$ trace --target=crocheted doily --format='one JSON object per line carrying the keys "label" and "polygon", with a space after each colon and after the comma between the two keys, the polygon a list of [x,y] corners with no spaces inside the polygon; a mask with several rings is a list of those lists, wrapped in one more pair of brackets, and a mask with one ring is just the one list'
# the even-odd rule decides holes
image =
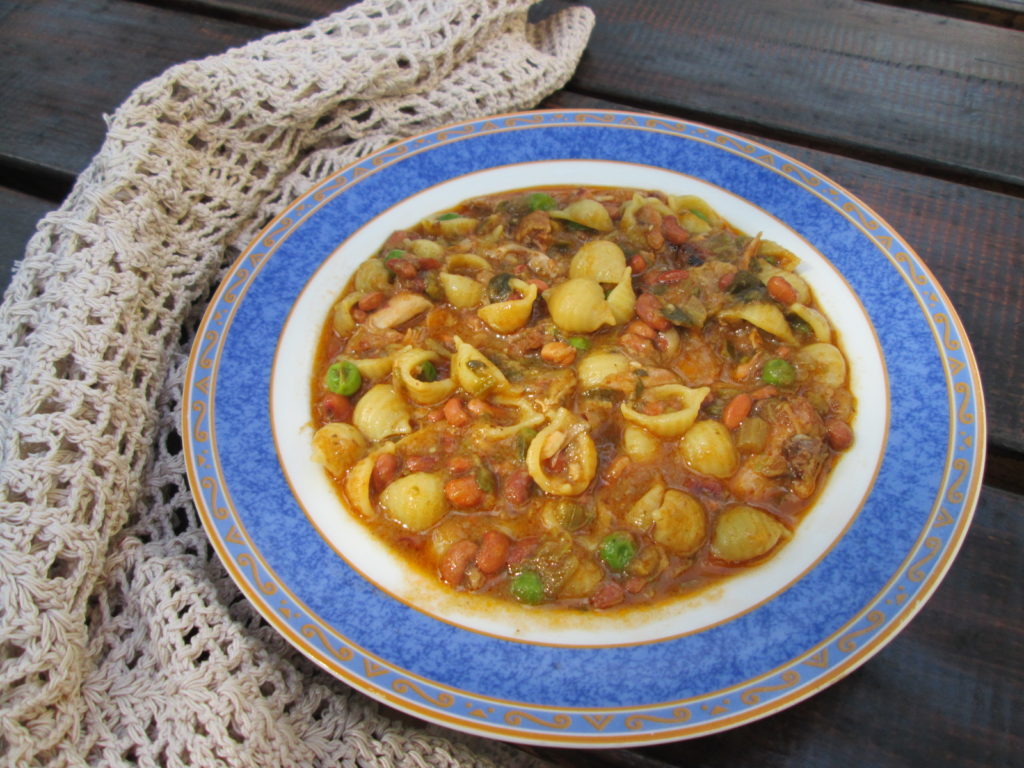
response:
{"label": "crocheted doily", "polygon": [[195,327],[219,277],[246,243],[285,204],[333,171],[397,139],[451,122],[530,107],[569,80],[594,25],[590,10],[573,6],[534,25],[526,19],[531,0],[368,0],[301,30],[271,36],[219,56],[180,65],[138,88],[110,119],[106,142],[59,211],[47,216],[29,244],[0,312],[0,758],[20,766],[107,765],[202,766],[452,765],[529,764],[525,754],[506,745],[429,726],[385,709],[310,664],[257,615],[228,577],[201,528],[188,490],[178,428],[183,374]]}

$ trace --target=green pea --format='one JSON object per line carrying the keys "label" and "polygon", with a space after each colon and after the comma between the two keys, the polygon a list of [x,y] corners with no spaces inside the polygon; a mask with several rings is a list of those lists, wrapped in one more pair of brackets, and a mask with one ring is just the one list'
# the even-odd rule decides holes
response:
{"label": "green pea", "polygon": [[764,382],[771,385],[782,386],[788,386],[794,384],[796,377],[796,373],[792,364],[785,360],[780,358],[774,358],[765,363],[762,369],[761,377]]}
{"label": "green pea", "polygon": [[580,351],[586,351],[590,348],[590,344],[589,340],[583,337],[575,336],[567,340],[568,344]]}
{"label": "green pea", "polygon": [[557,204],[553,198],[545,193],[535,192],[527,196],[527,202],[531,211],[544,210],[551,210],[555,208]]}
{"label": "green pea", "polygon": [[541,603],[545,597],[543,582],[540,575],[536,570],[524,569],[515,574],[512,578],[510,584],[510,589],[514,597],[521,602],[534,605]]}
{"label": "green pea", "polygon": [[406,252],[400,249],[393,249],[383,256],[383,260],[386,264],[386,262],[396,258],[403,258],[406,256]]}
{"label": "green pea", "polygon": [[601,558],[611,570],[618,572],[624,570],[636,554],[636,546],[632,537],[626,532],[618,531],[610,534],[603,539],[599,547],[599,554]]}
{"label": "green pea", "polygon": [[437,221],[443,221],[455,219],[460,217],[458,213],[454,212],[448,212],[450,213],[445,213],[437,217]]}
{"label": "green pea", "polygon": [[438,372],[436,366],[431,361],[427,360],[421,364],[418,374],[418,379],[425,382],[435,382],[438,378]]}
{"label": "green pea", "polygon": [[326,388],[333,393],[348,396],[355,394],[360,388],[362,384],[361,374],[354,364],[348,361],[340,361],[331,365],[326,372],[325,381]]}

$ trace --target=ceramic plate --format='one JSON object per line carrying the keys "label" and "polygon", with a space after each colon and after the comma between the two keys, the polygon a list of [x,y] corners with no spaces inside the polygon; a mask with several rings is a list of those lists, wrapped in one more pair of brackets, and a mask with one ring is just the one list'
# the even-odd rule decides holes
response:
{"label": "ceramic plate", "polygon": [[[206,530],[228,571],[265,618],[309,658],[350,684],[400,710],[455,728],[512,742],[593,747],[650,744],[702,735],[747,723],[798,702],[849,673],[887,643],[933,592],[966,534],[979,491],[984,455],[984,409],[977,369],[961,324],[936,280],[891,227],[850,193],[790,157],[723,131],[684,121],[621,112],[559,111],[516,114],[455,125],[401,142],[336,173],[284,210],[232,266],[208,309],[191,356],[183,406],[189,477]],[[738,228],[780,242],[801,257],[801,270],[839,330],[858,404],[855,447],[843,456],[820,498],[780,556],[713,589],[657,608],[626,614],[578,614],[494,606],[457,596],[404,569],[344,510],[310,453],[310,364],[321,322],[357,264],[377,249],[389,233],[474,195],[546,184],[619,185],[701,195]]]}

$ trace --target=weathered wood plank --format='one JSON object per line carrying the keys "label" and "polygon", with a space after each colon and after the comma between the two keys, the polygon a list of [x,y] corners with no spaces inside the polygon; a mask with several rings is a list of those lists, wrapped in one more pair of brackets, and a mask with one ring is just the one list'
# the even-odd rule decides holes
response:
{"label": "weathered wood plank", "polygon": [[[1024,189],[1024,67],[1024,32],[865,2],[838,0],[825,4],[812,0],[780,0],[770,3],[747,0],[719,3],[651,1],[639,6],[607,0],[587,0],[598,18],[587,52],[568,88],[599,97],[695,118],[796,143],[838,143],[869,157],[873,154],[890,164],[926,163],[938,173],[996,180]],[[550,8],[565,4],[548,0]]]}
{"label": "weathered wood plank", "polygon": [[121,0],[16,0],[4,13],[0,27],[0,45],[11,64],[0,81],[0,159],[6,156],[72,175],[82,170],[99,148],[107,130],[101,115],[112,112],[130,93],[134,87],[179,62],[218,53],[266,34],[262,28],[157,8]]}
{"label": "weathered wood plank", "polygon": [[795,707],[739,729],[699,739],[633,750],[600,750],[586,753],[569,750],[538,750],[539,754],[559,765],[589,764],[625,768],[752,766],[777,768],[813,765],[825,768],[858,765],[886,768],[926,765],[936,768],[959,768],[1017,764],[1024,751],[1024,739],[1014,718],[1024,704],[1024,675],[1019,660],[1024,657],[1024,621],[1019,610],[1024,594],[1019,575],[1024,567],[1024,517],[1020,513],[1020,496],[986,486],[983,491],[972,528],[948,575],[921,612],[887,647],[850,676]]}
{"label": "weathered wood plank", "polygon": [[[1024,346],[1021,341],[1024,324],[1024,269],[1007,269],[1009,263],[1024,265],[1024,199],[932,178],[846,157],[775,141],[766,141],[770,146],[786,153],[820,171],[861,198],[900,233],[917,252],[942,285],[961,318],[975,351],[990,412],[989,442],[1024,453]],[[543,106],[552,108],[591,107],[616,108],[609,102],[562,92],[546,100]],[[764,141],[755,136],[746,135],[754,141]]]}
{"label": "weathered wood plank", "polygon": [[0,186],[0,212],[2,212],[3,225],[0,229],[0,296],[4,292],[9,284],[15,264],[23,258],[27,243],[34,232],[36,223],[46,214],[58,207],[54,202]]}
{"label": "weathered wood plank", "polygon": [[345,7],[355,4],[358,0],[135,0],[160,7],[261,26],[271,29],[284,29],[302,26],[311,20],[327,16]]}

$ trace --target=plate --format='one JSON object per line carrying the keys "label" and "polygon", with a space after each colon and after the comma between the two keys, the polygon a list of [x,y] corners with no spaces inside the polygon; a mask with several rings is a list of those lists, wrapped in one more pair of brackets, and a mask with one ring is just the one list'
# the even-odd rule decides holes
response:
{"label": "plate", "polygon": [[[913,617],[947,571],[968,529],[980,488],[985,443],[984,408],[977,368],[961,324],[939,284],[899,235],[863,203],[821,174],[772,149],[702,124],[624,112],[571,110],[514,114],[453,125],[393,145],[327,178],[274,219],[229,270],[206,313],[190,357],[182,408],[188,474],[198,510],[214,547],[242,591],[267,620],[307,657],[359,690],[409,714],[460,730],[509,741],[581,747],[636,746],[699,736],[751,722],[805,699],[867,661]],[[801,269],[839,329],[858,403],[855,448],[842,457],[823,494],[780,556],[705,593],[624,617],[496,608],[461,599],[405,571],[341,508],[322,471],[309,459],[309,357],[323,318],[354,268],[394,230],[476,194],[553,183],[623,185],[702,195],[733,224],[782,243],[802,257]]]}

